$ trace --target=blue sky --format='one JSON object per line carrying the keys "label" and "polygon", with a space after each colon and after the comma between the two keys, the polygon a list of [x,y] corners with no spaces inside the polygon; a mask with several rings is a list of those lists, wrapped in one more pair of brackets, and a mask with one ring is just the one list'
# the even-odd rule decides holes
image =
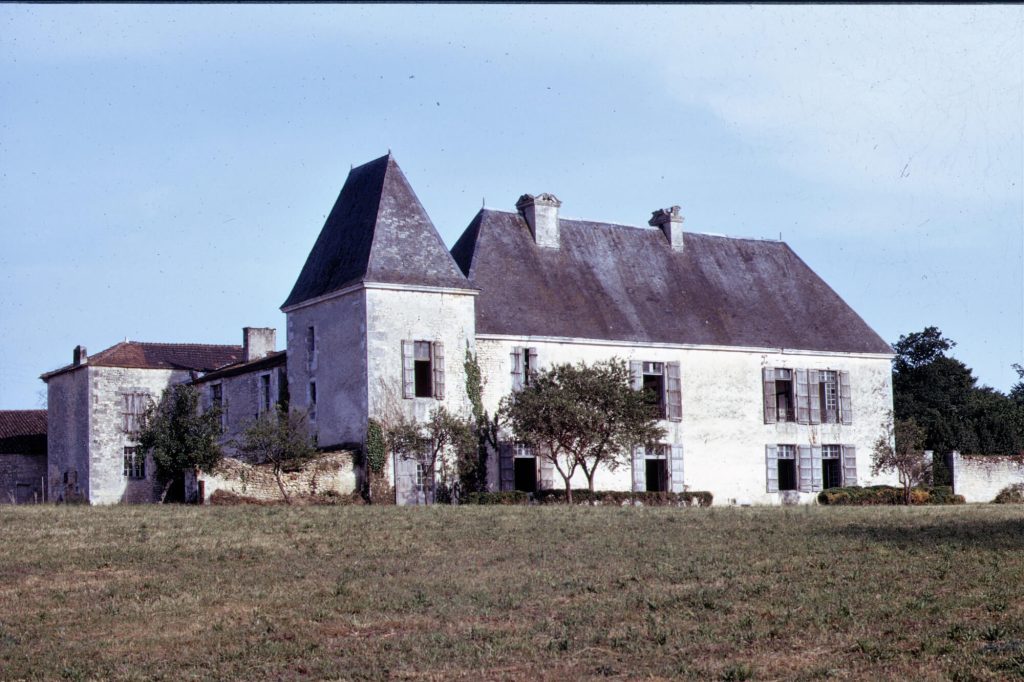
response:
{"label": "blue sky", "polygon": [[96,352],[121,340],[240,343],[242,326],[275,326],[283,345],[283,303],[350,168],[392,150],[449,247],[482,204],[511,211],[520,193],[554,192],[566,216],[642,225],[656,208],[679,203],[691,231],[784,239],[888,341],[933,324],[959,343],[954,352],[987,384],[1006,391],[1016,378],[1009,365],[1024,360],[1024,9],[1010,6],[818,7],[748,6],[111,6],[2,5],[0,9],[0,327],[0,409],[43,406],[39,373],[67,364],[76,343]]}

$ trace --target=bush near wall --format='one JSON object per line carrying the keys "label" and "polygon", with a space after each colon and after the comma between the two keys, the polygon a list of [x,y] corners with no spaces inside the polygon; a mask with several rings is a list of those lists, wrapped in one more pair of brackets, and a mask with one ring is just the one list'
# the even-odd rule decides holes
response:
{"label": "bush near wall", "polygon": [[501,492],[479,492],[469,493],[463,500],[464,504],[477,505],[526,505],[530,501],[528,493],[521,491],[505,491]]}
{"label": "bush near wall", "polygon": [[[696,491],[679,493],[661,492],[599,491],[592,492],[587,489],[573,489],[573,504],[584,505],[624,505],[635,504],[645,506],[697,506],[706,507],[711,506],[713,498],[712,492]],[[534,494],[534,500],[541,504],[566,504],[565,490],[542,490]]]}
{"label": "bush near wall", "polygon": [[[345,495],[332,490],[328,490],[317,494],[307,494],[294,496],[291,501],[292,505],[301,506],[315,505],[319,506],[356,505],[363,504],[363,498],[356,492]],[[209,498],[209,504],[223,506],[253,505],[258,506],[276,506],[285,504],[284,499],[270,499],[243,495],[220,489],[211,494]]]}
{"label": "bush near wall", "polygon": [[1000,504],[1024,504],[1024,483],[1018,483],[1009,485],[1002,489],[993,500],[993,503]]}
{"label": "bush near wall", "polygon": [[[890,486],[879,485],[864,487],[855,486],[829,489],[820,492],[817,499],[819,504],[826,505],[871,506],[876,505],[902,505],[904,501],[904,492],[902,488]],[[937,486],[932,488],[915,488],[911,490],[911,505],[961,504],[965,503],[964,496],[954,495],[951,486]]]}

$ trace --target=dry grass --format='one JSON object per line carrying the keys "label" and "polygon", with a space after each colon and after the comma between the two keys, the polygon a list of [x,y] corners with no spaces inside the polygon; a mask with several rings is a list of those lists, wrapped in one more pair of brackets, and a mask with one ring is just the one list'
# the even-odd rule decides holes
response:
{"label": "dry grass", "polygon": [[1002,679],[1024,676],[1024,509],[990,506],[928,508],[648,509],[589,508],[172,507],[6,508],[0,510],[0,675],[5,679],[564,679],[569,678],[816,679]]}

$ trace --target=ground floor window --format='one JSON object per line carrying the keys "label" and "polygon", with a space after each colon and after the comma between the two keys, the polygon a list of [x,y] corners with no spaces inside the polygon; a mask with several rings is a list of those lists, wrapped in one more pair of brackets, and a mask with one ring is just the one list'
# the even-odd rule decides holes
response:
{"label": "ground floor window", "polygon": [[532,493],[537,492],[537,472],[536,459],[532,457],[520,457],[514,459],[514,490]]}
{"label": "ground floor window", "polygon": [[145,470],[145,456],[134,446],[128,446],[123,448],[124,462],[124,469],[123,467],[124,476],[130,479],[143,479],[146,477]]}
{"label": "ground floor window", "polygon": [[668,492],[668,472],[666,459],[653,459],[649,458],[645,460],[645,490],[648,492]]}
{"label": "ground floor window", "polygon": [[778,445],[777,455],[778,459],[778,491],[798,490],[798,485],[797,466],[794,445]]}
{"label": "ground floor window", "polygon": [[842,478],[841,445],[824,445],[821,447],[822,467],[822,475],[823,489],[842,487]]}

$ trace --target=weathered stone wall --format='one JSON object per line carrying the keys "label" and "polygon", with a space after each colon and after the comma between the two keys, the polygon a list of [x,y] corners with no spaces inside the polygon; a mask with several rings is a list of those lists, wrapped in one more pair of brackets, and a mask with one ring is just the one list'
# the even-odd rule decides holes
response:
{"label": "weathered stone wall", "polygon": [[202,409],[209,409],[212,404],[212,386],[220,384],[222,392],[222,422],[223,434],[221,440],[227,454],[234,454],[233,442],[241,438],[243,432],[261,414],[260,391],[261,376],[268,376],[270,381],[270,391],[272,406],[279,402],[283,365],[269,368],[260,369],[247,373],[202,383],[200,387]]}
{"label": "weathered stone wall", "polygon": [[[71,496],[82,495],[87,497],[89,488],[89,368],[84,366],[50,378],[47,384],[48,433],[47,438],[47,466],[48,500],[59,501]],[[65,473],[69,474],[70,483],[64,484]]]}
{"label": "weathered stone wall", "polygon": [[958,452],[953,452],[952,459],[953,487],[956,494],[963,495],[967,502],[991,502],[1002,489],[1012,484],[1024,484],[1024,456],[963,455]]}
{"label": "weathered stone wall", "polygon": [[[204,503],[216,491],[221,490],[243,496],[261,500],[281,500],[281,492],[269,464],[254,465],[234,458],[225,458],[213,474],[187,474],[186,479],[186,499],[195,499],[198,493],[198,481],[204,481]],[[355,476],[353,470],[353,454],[346,451],[326,453],[299,471],[283,473],[283,484],[290,495],[303,496],[321,494],[330,490],[344,496],[355,492]]]}
{"label": "weathered stone wall", "polygon": [[[484,406],[492,412],[512,388],[510,351],[516,346],[537,347],[540,369],[559,363],[584,361],[588,363],[613,357],[636,361],[681,362],[683,422],[661,422],[667,431],[666,443],[684,445],[684,479],[687,490],[711,490],[716,504],[781,504],[783,497],[811,503],[817,493],[766,493],[766,444],[840,444],[856,446],[858,484],[896,483],[895,476],[870,477],[870,450],[882,431],[881,426],[892,406],[891,371],[889,357],[708,348],[650,344],[639,346],[610,342],[494,337],[481,337],[476,344],[484,382]],[[764,424],[762,367],[776,367],[845,370],[850,372],[853,424],[804,425],[793,423]],[[599,489],[628,490],[631,485],[631,467],[627,464],[614,471],[599,470],[595,483]],[[498,463],[493,456],[487,470],[491,489],[498,487]],[[586,485],[581,472],[573,480],[575,487]]]}
{"label": "weathered stone wall", "polygon": [[0,454],[0,504],[13,503],[20,504],[43,501],[44,495],[44,482],[47,476],[47,455]]}

